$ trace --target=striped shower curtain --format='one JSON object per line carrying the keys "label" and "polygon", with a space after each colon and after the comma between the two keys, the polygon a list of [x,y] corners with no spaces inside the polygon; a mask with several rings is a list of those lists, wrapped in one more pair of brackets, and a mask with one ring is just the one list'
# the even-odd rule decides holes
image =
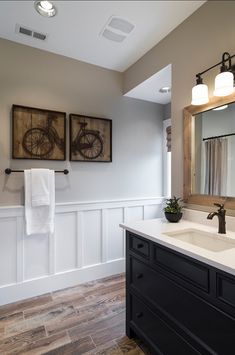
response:
{"label": "striped shower curtain", "polygon": [[216,138],[205,141],[205,185],[204,192],[205,194],[223,196],[227,196],[227,176],[228,154],[228,140],[225,138]]}

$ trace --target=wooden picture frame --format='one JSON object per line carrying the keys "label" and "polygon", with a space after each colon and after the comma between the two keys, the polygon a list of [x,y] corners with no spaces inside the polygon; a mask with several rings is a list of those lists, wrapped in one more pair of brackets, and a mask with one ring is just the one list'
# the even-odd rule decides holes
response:
{"label": "wooden picture frame", "polygon": [[193,155],[194,154],[192,140],[192,131],[194,116],[198,114],[212,109],[221,106],[235,102],[235,92],[227,97],[214,97],[210,99],[209,103],[203,105],[197,106],[192,105],[185,107],[183,111],[184,117],[183,131],[184,145],[184,177],[183,194],[185,202],[189,204],[211,206],[215,203],[219,203],[224,204],[226,201],[226,208],[228,209],[235,210],[235,197],[225,196],[219,196],[200,194],[193,194],[193,160],[194,162]]}
{"label": "wooden picture frame", "polygon": [[70,114],[70,161],[87,162],[112,162],[112,120],[104,118],[99,118],[77,114]]}
{"label": "wooden picture frame", "polygon": [[66,160],[66,113],[62,112],[24,106],[14,105],[12,107],[12,159],[26,159],[49,160],[57,160],[62,161]]}

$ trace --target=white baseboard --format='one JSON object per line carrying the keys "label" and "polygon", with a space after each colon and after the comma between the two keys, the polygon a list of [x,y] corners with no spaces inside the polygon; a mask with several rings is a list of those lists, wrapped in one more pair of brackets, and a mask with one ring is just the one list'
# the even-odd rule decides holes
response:
{"label": "white baseboard", "polygon": [[27,281],[18,284],[10,285],[7,287],[0,288],[0,305],[3,305],[14,302],[48,293],[87,282],[121,273],[125,271],[125,259],[120,259],[102,264],[90,266],[82,269],[77,270],[73,270],[66,272],[58,274]]}

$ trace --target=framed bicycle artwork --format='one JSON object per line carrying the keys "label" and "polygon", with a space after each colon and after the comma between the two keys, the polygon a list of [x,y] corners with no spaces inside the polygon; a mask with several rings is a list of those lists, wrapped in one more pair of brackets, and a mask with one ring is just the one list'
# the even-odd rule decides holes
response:
{"label": "framed bicycle artwork", "polygon": [[108,119],[86,116],[75,114],[70,114],[70,161],[89,162],[112,162],[112,120]]}
{"label": "framed bicycle artwork", "polygon": [[66,160],[66,113],[42,109],[13,105],[12,110],[12,159],[28,159],[51,160]]}

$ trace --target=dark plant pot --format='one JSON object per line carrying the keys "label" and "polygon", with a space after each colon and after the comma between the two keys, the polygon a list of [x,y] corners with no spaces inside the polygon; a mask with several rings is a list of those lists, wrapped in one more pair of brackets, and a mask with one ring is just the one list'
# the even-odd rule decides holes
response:
{"label": "dark plant pot", "polygon": [[175,213],[173,213],[165,212],[165,216],[168,221],[174,223],[178,222],[182,217],[183,214],[181,212]]}

